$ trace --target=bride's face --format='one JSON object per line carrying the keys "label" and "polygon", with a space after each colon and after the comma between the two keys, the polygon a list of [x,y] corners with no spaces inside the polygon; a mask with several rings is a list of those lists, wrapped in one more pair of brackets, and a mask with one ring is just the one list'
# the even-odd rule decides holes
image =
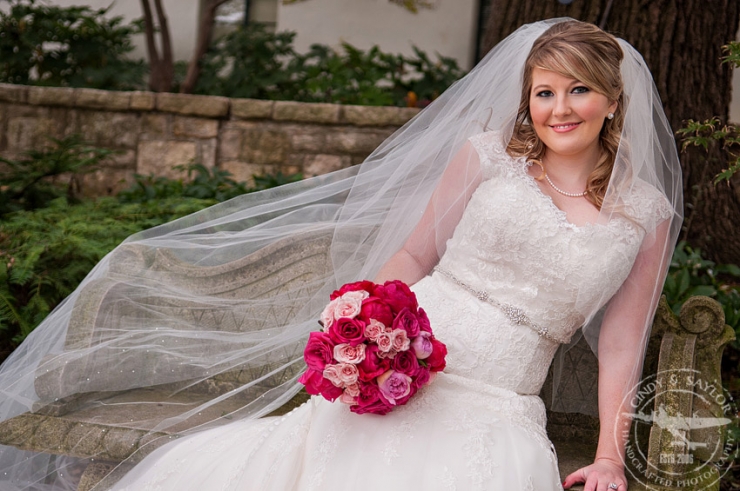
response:
{"label": "bride's face", "polygon": [[529,105],[531,122],[535,131],[547,148],[546,156],[573,159],[581,159],[595,165],[599,154],[599,136],[608,113],[616,111],[617,102],[609,102],[606,96],[590,89],[584,84],[577,80],[563,76],[555,72],[535,67],[532,72],[532,88],[530,92]]}

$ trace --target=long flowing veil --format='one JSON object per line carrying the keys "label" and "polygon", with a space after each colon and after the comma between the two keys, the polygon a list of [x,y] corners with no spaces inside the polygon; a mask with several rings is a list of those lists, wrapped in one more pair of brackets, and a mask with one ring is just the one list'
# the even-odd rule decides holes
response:
{"label": "long flowing veil", "polygon": [[[36,443],[42,445],[44,415],[59,416],[71,411],[111,409],[111,399],[121,404],[120,425],[132,429],[131,445],[143,453],[163,439],[244,418],[259,418],[281,406],[301,389],[295,381],[303,369],[302,348],[332,290],[346,282],[373,277],[385,262],[400,249],[420,219],[445,169],[470,136],[493,129],[510,138],[520,98],[523,65],[534,40],[562,18],[523,26],[493,49],[473,70],[377,148],[362,165],[235,199],[133,236],[109,254],[0,367],[0,420],[26,415],[39,416]],[[665,195],[676,211],[667,238],[648,230],[646,242],[661,240],[664,261],[668,261],[677,235],[682,210],[680,171],[673,138],[646,64],[635,50],[622,41],[625,57],[622,68],[626,97],[625,125],[616,167],[630,172],[615,171],[606,199],[617,202],[635,178],[644,181]],[[0,451],[0,489],[74,489],[74,467],[110,454],[111,449],[75,449],[78,459],[56,457],[57,447],[40,452],[1,446]],[[442,255],[447,235],[440,233],[433,239]],[[151,400],[153,388],[171,398]],[[653,313],[644,319],[646,341]],[[662,285],[658,281],[652,293],[656,301]],[[593,319],[597,312],[583,311],[583,319]],[[605,210],[600,220],[611,220],[611,212]],[[479,172],[472,161],[467,172]],[[69,431],[85,431],[70,423]]]}

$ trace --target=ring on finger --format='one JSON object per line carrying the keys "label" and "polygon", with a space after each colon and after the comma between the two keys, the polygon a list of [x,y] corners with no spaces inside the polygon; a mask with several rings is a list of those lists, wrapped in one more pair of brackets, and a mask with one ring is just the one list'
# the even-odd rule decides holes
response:
{"label": "ring on finger", "polygon": [[618,484],[612,482],[608,484],[608,489],[617,490],[619,486],[618,485]]}

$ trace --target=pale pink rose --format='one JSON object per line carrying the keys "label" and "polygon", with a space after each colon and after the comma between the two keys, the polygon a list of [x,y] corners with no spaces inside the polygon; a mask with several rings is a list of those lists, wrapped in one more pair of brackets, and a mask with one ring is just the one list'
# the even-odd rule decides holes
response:
{"label": "pale pink rose", "polygon": [[335,299],[328,304],[323,311],[320,316],[320,321],[323,327],[323,331],[327,331],[332,324],[336,320],[334,316],[334,312],[339,299]]}
{"label": "pale pink rose", "polygon": [[408,349],[410,344],[410,340],[407,335],[406,331],[402,329],[395,329],[391,332],[392,340],[392,344],[393,350],[397,352],[404,351]]}
{"label": "pale pink rose", "polygon": [[359,396],[360,392],[360,385],[357,383],[356,383],[348,385],[345,389],[345,394],[347,394],[352,397],[356,397]]}
{"label": "pale pink rose", "polygon": [[334,308],[334,318],[338,319],[342,317],[353,319],[361,312],[362,302],[362,297],[361,293],[365,293],[366,297],[368,292],[357,292],[348,292],[333,301],[337,302]]}
{"label": "pale pink rose", "polygon": [[344,387],[343,379],[340,375],[340,365],[326,365],[323,371],[323,377],[330,381],[334,386],[339,387]]}
{"label": "pale pink rose", "polygon": [[349,405],[353,405],[357,404],[357,397],[351,395],[345,390],[339,398],[339,402]]}
{"label": "pale pink rose", "polygon": [[369,293],[364,290],[353,291],[346,292],[340,297],[347,299],[354,299],[361,302],[369,297]]}
{"label": "pale pink rose", "polygon": [[335,346],[333,352],[334,358],[339,362],[344,363],[357,364],[364,360],[366,345],[364,344],[359,344],[356,346],[352,346],[346,342]]}
{"label": "pale pink rose", "polygon": [[412,377],[392,370],[391,369],[378,377],[378,386],[382,395],[385,397],[390,404],[395,405],[397,400],[408,396],[411,390]]}
{"label": "pale pink rose", "polygon": [[415,354],[418,359],[425,359],[429,357],[433,351],[433,347],[432,343],[430,339],[431,335],[429,332],[424,331],[420,331],[420,333],[411,343],[411,348]]}
{"label": "pale pink rose", "polygon": [[377,354],[378,358],[383,359],[392,359],[396,356],[397,352],[393,349],[392,349],[387,352],[378,351]]}
{"label": "pale pink rose", "polygon": [[353,364],[347,363],[338,363],[338,375],[342,383],[343,387],[353,384],[357,382],[359,376],[359,372],[357,366]]}
{"label": "pale pink rose", "polygon": [[367,338],[371,341],[376,342],[378,338],[385,330],[385,325],[379,321],[375,319],[370,319],[370,322],[366,325],[364,333]]}
{"label": "pale pink rose", "polygon": [[379,353],[387,353],[393,349],[393,338],[391,333],[384,333],[379,336],[378,337],[376,342],[379,349]]}

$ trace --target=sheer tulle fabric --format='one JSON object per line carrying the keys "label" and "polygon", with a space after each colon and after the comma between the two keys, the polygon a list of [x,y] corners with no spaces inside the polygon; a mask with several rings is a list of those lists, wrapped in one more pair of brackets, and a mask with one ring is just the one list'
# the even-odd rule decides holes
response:
{"label": "sheer tulle fabric", "polygon": [[[402,247],[417,224],[423,220],[430,234],[424,240],[434,244],[441,258],[470,196],[484,178],[478,156],[465,144],[471,135],[494,130],[509,140],[520,98],[522,68],[533,41],[558,19],[524,26],[492,50],[476,68],[376,149],[363,165],[232,200],[129,238],[94,269],[76,291],[43,322],[0,368],[0,416],[3,420],[77,397],[91,407],[109,393],[158,385],[174,393],[186,390],[212,390],[213,398],[203,404],[150,411],[145,399],[130,423],[154,432],[188,427],[191,432],[243,418],[259,418],[283,404],[300,390],[296,380],[303,367],[302,348],[332,290],[345,282],[373,277],[383,264]],[[649,73],[640,55],[624,42],[622,72],[625,85],[625,125],[614,171],[598,222],[604,224],[635,209],[629,199],[636,186],[647,185],[663,193],[673,209],[673,219],[657,223],[641,220],[647,234],[643,244],[658,270],[665,271],[678,231],[682,209],[680,173],[675,144]],[[239,289],[215,293],[211,285],[189,281],[193,264],[208,272],[235,265],[244,258],[280,248],[295,240],[325,254],[326,273],[308,276],[297,264],[290,283],[268,286],[260,296],[241,296]],[[4,448],[0,448],[0,489],[73,489],[76,470],[85,462]],[[82,335],[68,326],[80,324],[87,291],[107,288],[107,318]],[[605,304],[609,298],[595,300],[584,290],[584,301],[577,303],[587,337],[595,348],[598,337],[595,306]],[[637,313],[644,347],[661,286],[658,281],[650,292],[641,292]],[[625,284],[633,283],[645,268],[634,268]],[[643,353],[635,353],[635,374],[640,372]],[[219,373],[224,377],[215,389],[211,381]],[[243,274],[254,274],[247,266]]]}

